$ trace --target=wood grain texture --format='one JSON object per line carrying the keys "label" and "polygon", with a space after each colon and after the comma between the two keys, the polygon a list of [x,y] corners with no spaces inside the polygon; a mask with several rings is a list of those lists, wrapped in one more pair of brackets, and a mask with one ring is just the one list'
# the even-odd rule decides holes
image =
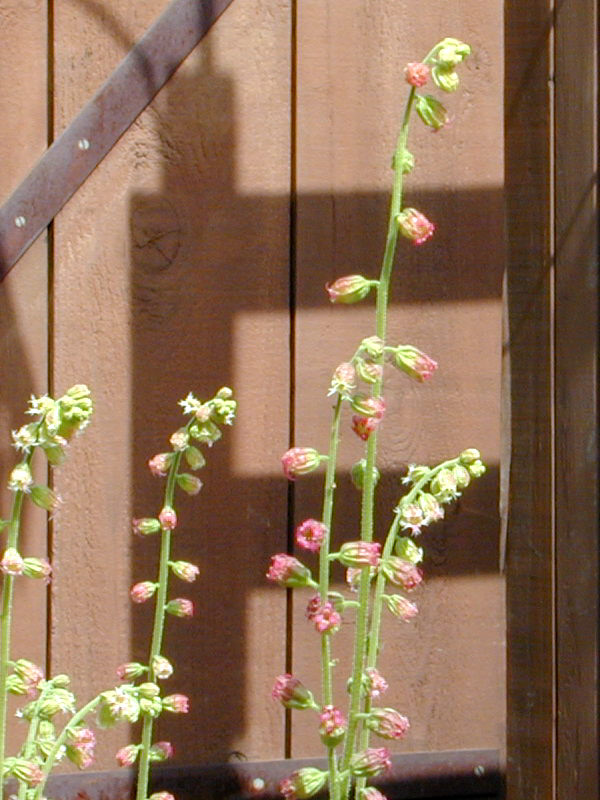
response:
{"label": "wood grain texture", "polygon": [[[204,398],[226,383],[233,385],[240,403],[239,427],[251,435],[242,441],[235,425],[209,454],[201,496],[181,501],[181,533],[175,539],[176,556],[199,562],[202,577],[194,587],[172,587],[197,602],[194,621],[169,620],[166,649],[178,669],[167,689],[191,694],[191,711],[186,720],[161,720],[160,737],[173,741],[180,762],[224,762],[234,750],[250,758],[279,758],[283,753],[283,719],[267,698],[273,676],[283,670],[285,657],[285,594],[267,586],[264,578],[270,554],[285,548],[286,485],[279,473],[279,455],[287,448],[289,383],[287,294],[289,150],[289,2],[254,0],[232,5],[56,221],[55,368],[57,386],[83,379],[93,388],[97,404],[95,421],[64,479],[64,490],[80,497],[63,518],[56,539],[60,574],[53,591],[53,659],[56,667],[76,673],[78,687],[88,693],[114,681],[114,668],[129,657],[144,658],[151,610],[129,606],[127,592],[131,582],[154,575],[154,541],[131,541],[130,517],[159,511],[162,486],[147,474],[145,460],[164,448],[169,434],[180,424],[176,401],[192,390]],[[62,127],[160,9],[160,4],[123,2],[109,9],[91,4],[61,4],[56,20],[57,76],[57,129]],[[100,766],[112,765],[111,752],[130,735],[122,731],[103,748]],[[72,590],[84,581],[88,592],[74,604]]]}
{"label": "wood grain texture", "polygon": [[[0,143],[0,197],[7,196],[43,151],[47,141],[46,110],[46,3],[32,0],[23,3],[3,0],[0,4],[0,110],[3,121],[3,132]],[[47,244],[41,238],[23,260],[19,271],[0,284],[0,357],[2,365],[2,379],[0,383],[0,463],[3,488],[17,457],[10,443],[10,431],[21,426],[28,419],[23,415],[31,393],[42,394],[47,390]],[[15,629],[12,641],[13,657],[26,657],[44,667],[46,659],[46,587],[38,581],[18,580],[15,592],[15,608],[20,625]],[[47,551],[47,530],[46,515],[29,503],[25,503],[20,552],[28,556],[45,556]],[[9,738],[9,752],[13,753],[22,740],[23,729],[15,722],[13,736]],[[10,513],[12,494],[2,489],[0,516],[6,518]],[[35,477],[40,482],[46,481],[47,473],[44,461],[35,462]]]}
{"label": "wood grain texture", "polygon": [[557,766],[557,798],[599,797],[598,731],[598,455],[597,436],[598,414],[598,247],[597,169],[598,163],[597,94],[597,41],[598,3],[594,0],[582,3],[564,2],[558,7],[556,21],[556,107],[555,130],[556,152],[556,403],[556,552]]}
{"label": "wood grain texture", "polygon": [[551,47],[552,3],[542,0],[527,4],[510,2],[506,4],[506,188],[508,268],[507,283],[512,409],[511,437],[512,447],[510,505],[507,554],[508,728],[507,797],[516,800],[526,797],[541,800],[554,797],[553,773],[554,721],[554,594],[553,455],[552,250],[551,211],[552,185],[551,158],[552,124]]}
{"label": "wood grain texture", "polygon": [[[323,289],[325,282],[346,274],[378,275],[385,234],[391,177],[390,160],[407,93],[402,71],[406,62],[421,58],[442,36],[456,36],[472,44],[473,55],[462,72],[462,90],[447,99],[454,124],[435,137],[414,122],[409,146],[418,164],[406,183],[406,202],[424,211],[439,227],[433,240],[420,249],[400,242],[389,323],[389,343],[410,342],[431,354],[442,366],[429,385],[417,386],[398,374],[388,375],[388,411],[382,427],[380,464],[383,476],[377,511],[378,537],[382,537],[399,494],[398,482],[407,462],[436,462],[469,446],[479,447],[491,469],[484,481],[468,490],[458,510],[423,536],[428,582],[418,599],[422,609],[416,625],[401,626],[387,619],[382,667],[391,685],[385,704],[398,707],[411,716],[412,732],[397,748],[401,750],[502,746],[504,734],[504,639],[503,582],[498,573],[497,481],[500,450],[499,412],[503,246],[502,4],[486,2],[428,3],[426,14],[413,15],[409,3],[307,1],[298,4],[297,182],[296,444],[327,448],[331,401],[325,397],[334,367],[351,356],[362,337],[373,333],[374,317],[370,300],[358,307],[330,307]],[[350,484],[348,470],[362,455],[362,445],[350,430],[349,414],[343,422],[336,534],[340,541],[358,536],[357,494]],[[320,685],[315,668],[316,635],[303,617],[306,598],[295,599],[294,671],[313,688]],[[296,484],[296,521],[320,514],[321,478],[311,477]],[[299,714],[293,717],[293,755],[303,756],[321,751],[313,720]],[[345,703],[343,683],[348,670],[352,622],[349,618],[336,638],[340,703]]]}

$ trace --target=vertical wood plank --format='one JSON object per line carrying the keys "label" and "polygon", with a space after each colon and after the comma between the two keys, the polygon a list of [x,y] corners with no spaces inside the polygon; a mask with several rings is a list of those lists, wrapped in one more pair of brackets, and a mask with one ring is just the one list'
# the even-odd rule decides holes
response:
{"label": "vertical wood plank", "polygon": [[597,179],[598,155],[597,104],[598,68],[597,57],[597,1],[560,3],[556,11],[556,211],[556,552],[557,766],[557,798],[599,797],[598,734],[598,457],[597,436],[598,414],[598,236]]}
{"label": "vertical wood plank", "polygon": [[[47,88],[46,84],[47,52],[46,1],[30,0],[24,3],[2,0],[0,4],[0,112],[3,122],[3,133],[0,142],[0,195],[6,198],[45,149],[47,141]],[[0,285],[0,348],[2,368],[0,387],[0,459],[3,488],[17,456],[10,443],[10,431],[21,426],[28,419],[23,415],[31,393],[42,394],[47,391],[47,244],[42,236],[21,261],[18,266]],[[11,645],[14,657],[25,657],[45,667],[46,653],[46,587],[37,582],[24,579],[17,582],[15,593],[16,624]],[[28,556],[45,556],[47,549],[46,515],[26,502],[20,552]],[[15,725],[8,752],[14,753],[22,738],[22,726]],[[1,516],[6,517],[10,512],[12,494],[3,489]],[[36,478],[43,483],[47,474],[44,462],[36,462]]]}
{"label": "vertical wood plank", "polygon": [[554,797],[553,766],[554,752],[554,667],[553,636],[554,612],[553,426],[552,271],[552,101],[551,68],[552,46],[552,4],[546,0],[528,4],[507,2],[505,21],[506,53],[506,193],[508,261],[507,274],[512,411],[511,432],[512,446],[510,506],[507,555],[508,731],[507,795],[515,800],[525,797],[544,799]]}
{"label": "vertical wood plank", "polygon": [[[193,621],[169,620],[166,649],[177,669],[166,689],[191,694],[191,712],[185,720],[160,720],[160,738],[173,740],[178,761],[194,763],[226,761],[234,750],[253,760],[283,756],[283,719],[267,693],[285,663],[285,593],[268,586],[264,578],[271,553],[284,550],[287,488],[278,461],[288,442],[288,249],[290,5],[286,0],[253,0],[233,5],[56,220],[55,369],[57,387],[75,380],[88,381],[96,396],[96,419],[63,479],[65,489],[81,498],[65,514],[55,540],[62,576],[53,593],[54,666],[73,672],[82,691],[90,693],[114,681],[114,667],[130,657],[144,659],[150,626],[150,608],[129,608],[127,592],[131,583],[154,575],[153,541],[131,541],[130,517],[159,511],[162,486],[147,473],[146,459],[165,447],[169,434],[181,423],[176,402],[191,390],[206,398],[222,385],[232,384],[241,406],[237,423],[208,454],[201,496],[181,500],[180,527],[175,542],[177,557],[200,563],[201,576],[194,588],[175,584],[172,591],[195,598],[197,613]],[[61,4],[56,22],[57,76],[57,125],[59,130],[159,10],[158,4],[123,2],[97,15],[95,5]],[[111,766],[111,752],[130,734],[120,733],[103,748],[100,766]],[[74,604],[71,590],[84,579],[89,591]]]}
{"label": "vertical wood plank", "polygon": [[[440,371],[427,386],[412,385],[404,376],[388,375],[387,411],[382,430],[382,488],[378,504],[378,538],[382,538],[399,495],[399,481],[407,462],[436,462],[469,446],[479,446],[491,468],[484,482],[469,489],[457,513],[423,535],[428,583],[417,599],[422,609],[414,625],[400,626],[387,618],[382,668],[391,685],[385,703],[399,708],[411,717],[411,732],[397,750],[502,746],[504,734],[504,597],[498,562],[497,482],[500,447],[499,416],[503,247],[502,4],[486,2],[430,3],[416,16],[406,3],[344,1],[323,3],[306,0],[298,4],[297,181],[296,443],[327,450],[331,401],[325,397],[334,367],[351,356],[362,337],[374,332],[372,301],[353,307],[330,307],[323,289],[325,282],[353,272],[377,278],[384,241],[391,177],[389,165],[407,93],[402,71],[407,61],[421,58],[443,36],[456,36],[472,44],[473,56],[462,71],[462,88],[457,94],[445,98],[455,123],[435,137],[414,122],[409,148],[415,153],[416,169],[406,182],[407,204],[419,207],[439,224],[435,238],[421,249],[400,242],[397,273],[393,283],[389,343],[410,341],[440,361]],[[336,516],[338,541],[358,537],[358,495],[349,482],[349,469],[362,456],[362,445],[350,430],[349,414],[344,419]],[[318,693],[317,636],[303,617],[307,598],[298,592],[294,602],[294,672]],[[321,478],[311,476],[296,483],[296,521],[320,515]],[[298,713],[293,719],[293,754],[298,757],[322,752],[314,720]],[[335,639],[340,704],[345,705],[344,677],[349,673],[351,614]]]}

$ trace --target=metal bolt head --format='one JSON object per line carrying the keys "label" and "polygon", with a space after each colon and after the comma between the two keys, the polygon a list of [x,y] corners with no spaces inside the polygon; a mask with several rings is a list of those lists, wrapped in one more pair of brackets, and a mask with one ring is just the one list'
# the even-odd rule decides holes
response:
{"label": "metal bolt head", "polygon": [[78,146],[80,150],[84,151],[89,150],[91,145],[89,140],[85,138],[83,138],[78,141]]}
{"label": "metal bolt head", "polygon": [[485,767],[482,765],[477,765],[474,769],[474,774],[478,777],[482,777],[485,773]]}
{"label": "metal bolt head", "polygon": [[23,228],[26,224],[26,219],[24,216],[20,215],[16,217],[15,216],[14,223],[18,228]]}

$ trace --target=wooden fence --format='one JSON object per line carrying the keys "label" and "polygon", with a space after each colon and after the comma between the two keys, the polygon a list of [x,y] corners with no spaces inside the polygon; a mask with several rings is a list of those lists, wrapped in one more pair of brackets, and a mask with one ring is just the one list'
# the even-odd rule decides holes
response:
{"label": "wooden fence", "polygon": [[[115,682],[114,667],[131,657],[143,659],[150,623],[148,610],[128,603],[129,585],[153,573],[153,544],[130,536],[130,518],[158,510],[160,487],[144,466],[178,425],[177,401],[191,390],[206,396],[223,384],[233,385],[241,407],[236,425],[209,454],[201,496],[183,502],[176,554],[201,565],[194,620],[170,623],[166,645],[178,668],[171,687],[192,695],[187,719],[161,722],[161,736],[176,743],[176,764],[209,765],[243,758],[255,762],[320,755],[315,727],[300,714],[287,719],[269,697],[273,676],[289,668],[315,685],[315,639],[304,619],[304,600],[268,586],[263,578],[271,553],[287,549],[290,524],[318,514],[320,478],[311,475],[290,488],[280,474],[279,457],[290,444],[326,446],[330,373],[369,328],[369,307],[330,307],[322,286],[341,274],[377,273],[382,250],[390,177],[389,161],[406,94],[402,68],[447,34],[473,46],[458,95],[449,98],[453,124],[435,136],[415,125],[410,138],[418,167],[407,183],[408,200],[438,222],[436,237],[421,249],[402,248],[393,289],[389,334],[432,353],[441,369],[426,387],[394,378],[383,439],[381,527],[398,497],[400,475],[409,461],[435,461],[469,446],[479,446],[490,469],[445,521],[423,537],[428,556],[420,616],[411,626],[387,625],[382,669],[392,684],[389,701],[411,716],[411,735],[394,748],[397,754],[494,751],[504,764],[507,731],[510,798],[597,798],[595,704],[597,593],[595,402],[595,108],[595,0],[503,4],[497,0],[431,0],[419,5],[378,0],[235,0],[0,285],[3,370],[0,455],[5,473],[14,459],[6,434],[20,424],[27,396],[86,381],[95,393],[95,419],[52,479],[66,505],[48,527],[42,515],[29,512],[25,550],[51,554],[56,573],[48,596],[37,584],[18,587],[28,623],[15,640],[14,651],[71,675],[81,699]],[[164,1],[2,0],[0,188],[7,199],[163,9]],[[356,524],[356,498],[347,475],[362,449],[346,435],[337,516],[346,537]],[[114,752],[130,735],[119,729],[102,741],[98,766],[111,770]],[[475,796],[474,781],[451,791],[446,796]],[[502,462],[502,507],[510,496],[512,512],[498,519]],[[584,343],[585,360],[571,358],[573,342]],[[348,656],[342,631],[342,665]]]}

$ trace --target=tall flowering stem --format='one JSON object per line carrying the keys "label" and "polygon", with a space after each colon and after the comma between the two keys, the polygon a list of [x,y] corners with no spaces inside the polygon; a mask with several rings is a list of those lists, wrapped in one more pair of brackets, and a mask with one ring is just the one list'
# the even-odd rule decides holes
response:
{"label": "tall flowering stem", "polygon": [[[284,454],[282,461],[285,476],[291,481],[318,468],[323,461],[327,461],[321,521],[307,519],[295,530],[298,547],[319,552],[319,582],[313,580],[311,570],[294,556],[281,553],[275,556],[266,577],[284,587],[319,589],[308,602],[307,616],[321,637],[321,700],[317,700],[294,674],[278,676],[271,695],[286,708],[318,712],[320,737],[328,752],[328,771],[309,767],[298,770],[283,781],[280,787],[286,800],[305,800],[328,786],[330,800],[348,800],[353,788],[355,800],[385,800],[379,791],[366,783],[391,766],[389,750],[369,747],[371,733],[389,741],[404,737],[410,727],[408,719],[393,708],[380,707],[379,699],[387,688],[387,680],[377,671],[382,611],[384,605],[398,619],[408,622],[418,611],[416,604],[405,595],[420,586],[424,576],[419,566],[424,554],[414,539],[424,527],[444,517],[443,506],[455,500],[472,480],[485,472],[478,451],[470,449],[433,467],[410,465],[403,481],[409,488],[400,498],[383,544],[374,540],[375,491],[378,482],[377,457],[379,427],[385,415],[384,371],[389,364],[419,383],[430,378],[438,364],[413,345],[389,345],[386,340],[390,284],[399,236],[419,246],[426,243],[436,228],[419,210],[403,205],[404,176],[414,167],[414,160],[407,148],[409,125],[415,111],[426,126],[437,131],[449,121],[444,105],[435,97],[418,91],[431,79],[440,91],[455,92],[459,82],[456,67],[470,54],[469,46],[451,37],[439,42],[422,61],[408,64],[404,73],[410,89],[393,159],[394,175],[385,247],[378,281],[356,274],[339,278],[325,287],[332,303],[348,305],[363,301],[374,290],[376,295],[374,332],[363,339],[352,357],[335,369],[329,394],[336,395],[327,456],[312,447],[296,447]],[[364,457],[352,469],[352,480],[361,491],[360,540],[343,542],[338,553],[331,552],[337,459],[343,408],[346,403],[354,413],[351,429],[365,442]],[[333,637],[347,612],[355,613],[355,632],[347,717],[336,704],[332,652]],[[347,581],[358,594],[357,601],[331,589],[331,566],[336,561],[347,568]],[[356,391],[358,381],[366,385],[366,391]]]}
{"label": "tall flowering stem", "polygon": [[188,698],[183,695],[161,697],[158,682],[172,675],[173,667],[162,652],[166,614],[189,618],[193,613],[193,602],[182,598],[168,600],[170,571],[186,582],[192,582],[198,574],[198,567],[187,562],[171,562],[171,538],[178,521],[175,506],[175,493],[178,486],[188,494],[196,495],[203,485],[196,475],[180,472],[183,458],[193,471],[205,465],[205,460],[193,441],[210,446],[221,437],[220,425],[233,423],[237,406],[229,388],[223,387],[210,401],[202,402],[190,393],[181,403],[185,414],[190,415],[188,422],[171,436],[171,452],[158,454],[150,460],[149,466],[154,475],[167,478],[161,510],[157,518],[135,519],[133,525],[135,532],[144,535],[160,532],[160,552],[157,582],[145,581],[132,587],[131,596],[134,602],[143,602],[155,595],[154,622],[148,662],[147,666],[134,663],[124,665],[119,669],[123,678],[144,676],[145,682],[139,686],[141,715],[143,719],[140,745],[131,745],[117,753],[117,760],[122,765],[131,765],[139,755],[136,800],[147,800],[151,761],[167,759],[172,751],[171,744],[163,742],[152,744],[154,720],[163,710],[185,714],[188,709]]}

